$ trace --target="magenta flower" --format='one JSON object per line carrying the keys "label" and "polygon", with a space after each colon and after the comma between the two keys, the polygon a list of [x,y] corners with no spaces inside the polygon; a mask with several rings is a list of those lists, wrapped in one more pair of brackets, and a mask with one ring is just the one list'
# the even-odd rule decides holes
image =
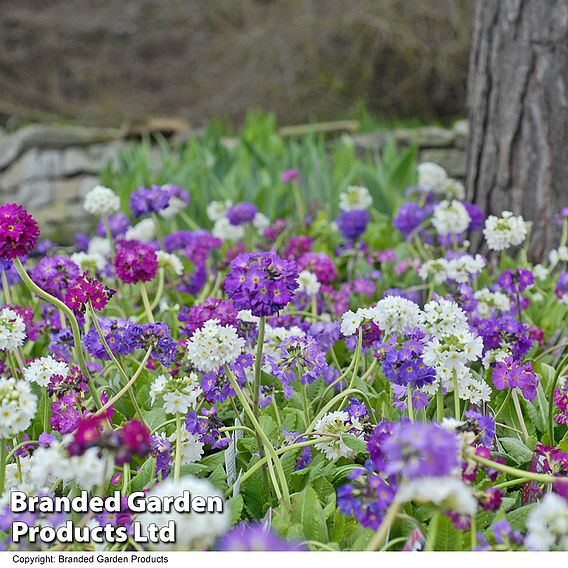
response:
{"label": "magenta flower", "polygon": [[0,206],[0,259],[5,260],[12,260],[16,258],[28,255],[35,247],[39,237],[40,231],[37,223],[25,208],[17,204],[9,203]]}
{"label": "magenta flower", "polygon": [[288,169],[282,172],[281,177],[281,181],[286,184],[293,182],[299,182],[300,178],[300,174],[299,170],[292,168],[293,169]]}
{"label": "magenta flower", "polygon": [[145,282],[153,280],[156,275],[158,268],[158,260],[155,251],[147,244],[132,240],[119,240],[114,263],[117,275],[124,282],[128,284],[134,284],[138,282]]}

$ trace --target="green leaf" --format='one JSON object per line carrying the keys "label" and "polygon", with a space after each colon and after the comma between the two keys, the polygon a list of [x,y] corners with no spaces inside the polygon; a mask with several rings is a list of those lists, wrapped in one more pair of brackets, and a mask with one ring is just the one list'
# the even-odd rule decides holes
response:
{"label": "green leaf", "polygon": [[130,485],[130,492],[142,491],[145,487],[150,487],[150,482],[155,479],[155,468],[156,466],[154,458],[148,458],[141,467],[137,474],[132,478]]}
{"label": "green leaf", "polygon": [[366,444],[364,440],[350,434],[342,434],[341,439],[349,448],[358,453],[362,453],[366,452]]}
{"label": "green leaf", "polygon": [[235,496],[228,499],[227,503],[229,507],[231,515],[231,525],[237,524],[241,517],[244,505],[244,501],[242,495],[240,494]]}
{"label": "green leaf", "polygon": [[511,526],[512,530],[524,530],[526,527],[526,520],[531,511],[538,505],[534,503],[532,504],[526,505],[508,513],[505,517]]}
{"label": "green leaf", "polygon": [[456,551],[462,549],[463,541],[463,533],[455,528],[449,518],[444,515],[439,514],[437,535],[436,536],[435,551]]}
{"label": "green leaf", "polygon": [[518,464],[528,463],[532,459],[533,451],[526,446],[522,441],[517,438],[509,437],[499,438],[508,455]]}
{"label": "green leaf", "polygon": [[293,524],[297,524],[301,526],[303,530],[304,537],[309,540],[313,540],[324,543],[328,542],[328,533],[325,518],[321,504],[314,489],[310,487],[306,487],[302,492],[292,495],[292,510],[291,519]]}

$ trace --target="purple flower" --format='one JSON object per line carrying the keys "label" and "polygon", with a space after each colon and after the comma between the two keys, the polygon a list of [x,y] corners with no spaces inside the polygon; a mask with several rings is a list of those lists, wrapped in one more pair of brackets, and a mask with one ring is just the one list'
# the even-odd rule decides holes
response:
{"label": "purple flower", "polygon": [[353,240],[357,238],[363,234],[370,220],[370,216],[367,210],[354,209],[349,211],[342,211],[338,218],[336,220],[337,225],[341,233],[346,239]]}
{"label": "purple flower", "polygon": [[300,174],[299,170],[292,168],[293,169],[288,169],[282,172],[281,177],[281,181],[286,184],[293,182],[299,182],[300,178]]}
{"label": "purple flower", "polygon": [[563,298],[563,296],[568,295],[568,271],[561,273],[557,282],[555,290],[555,293],[558,298]]}
{"label": "purple flower", "polygon": [[493,386],[498,390],[502,390],[506,388],[519,388],[524,398],[532,402],[536,397],[536,390],[538,386],[538,380],[533,370],[530,362],[523,364],[519,361],[507,356],[503,361],[495,363],[492,376],[493,382]]}
{"label": "purple flower", "polygon": [[477,434],[479,442],[480,443],[486,446],[492,446],[495,436],[495,420],[490,416],[485,416],[473,410],[469,410],[464,414],[467,419],[465,426],[465,430],[472,431]]}
{"label": "purple flower", "polygon": [[224,290],[232,299],[236,307],[241,310],[250,310],[254,316],[269,316],[274,314],[282,308],[292,299],[294,291],[298,286],[297,280],[298,274],[294,260],[287,261],[280,258],[271,250],[270,252],[240,254],[230,263],[230,269],[224,284]]}
{"label": "purple flower", "polygon": [[153,280],[156,275],[158,268],[158,261],[156,253],[152,247],[147,244],[132,240],[120,240],[118,244],[114,262],[117,275],[124,282],[128,284],[132,284],[140,282],[147,282]]}
{"label": "purple flower", "polygon": [[80,275],[79,267],[71,260],[67,257],[63,256],[43,257],[40,262],[29,271],[30,276],[35,283],[45,291],[61,300],[65,297],[65,294],[71,282]]}
{"label": "purple flower", "polygon": [[0,206],[0,259],[5,260],[10,260],[28,255],[35,247],[39,237],[40,231],[37,223],[25,208],[17,204],[11,203],[6,203]]}
{"label": "purple flower", "polygon": [[529,328],[525,325],[519,322],[514,317],[507,315],[496,318],[491,318],[482,320],[476,323],[477,333],[483,338],[484,353],[488,350],[493,349],[497,349],[503,346],[507,346],[511,348],[513,356],[518,359],[525,355],[530,348],[533,342]]}
{"label": "purple flower", "polygon": [[202,304],[195,305],[190,308],[184,306],[178,316],[178,320],[186,325],[181,328],[181,333],[186,334],[189,338],[206,323],[209,319],[218,319],[221,326],[231,325],[237,328],[239,327],[238,313],[233,304],[230,300],[223,300],[216,298],[209,298]]}
{"label": "purple flower", "polygon": [[334,280],[338,274],[332,259],[327,255],[323,253],[307,252],[301,256],[297,262],[298,270],[300,272],[306,270],[315,274],[319,282],[323,284],[328,284]]}
{"label": "purple flower", "polygon": [[[122,236],[126,233],[130,226],[130,222],[127,216],[123,212],[119,212],[115,214],[108,217],[108,222],[110,230],[112,237],[117,237]],[[106,237],[106,230],[105,225],[103,220],[101,219],[98,224],[97,229],[97,234],[101,237]]]}
{"label": "purple flower", "polygon": [[485,216],[481,208],[474,204],[466,202],[462,202],[468,213],[470,217],[471,221],[469,225],[468,229],[472,231],[479,231],[483,229],[485,220]]}
{"label": "purple flower", "polygon": [[436,424],[430,424],[402,422],[395,425],[390,436],[383,444],[383,449],[386,465],[384,471],[386,475],[401,475],[407,478],[417,478],[427,476],[447,476],[458,466],[459,445],[457,436]]}
{"label": "purple flower", "polygon": [[413,202],[409,202],[402,205],[393,221],[393,225],[405,236],[409,235],[418,228],[428,215],[428,211],[416,203]]}
{"label": "purple flower", "polygon": [[303,551],[308,549],[299,543],[283,540],[270,529],[258,523],[249,525],[242,522],[222,537],[217,548],[221,551]]}
{"label": "purple flower", "polygon": [[242,225],[246,223],[252,222],[257,212],[257,208],[254,204],[247,202],[241,202],[229,208],[226,215],[231,225],[237,226]]}
{"label": "purple flower", "polygon": [[149,188],[142,187],[132,193],[130,197],[129,204],[133,213],[136,218],[158,212],[164,209],[168,206],[170,198],[170,194],[168,190],[156,185],[154,185]]}
{"label": "purple flower", "polygon": [[394,499],[395,489],[380,476],[373,472],[369,472],[363,469],[358,469],[351,472],[348,476],[350,483],[339,487],[337,491],[337,503],[340,510],[347,515],[353,515],[363,526],[374,530],[378,529],[384,517],[385,512]]}
{"label": "purple flower", "polygon": [[516,270],[507,269],[499,275],[498,282],[499,286],[512,295],[514,295],[518,292],[522,292],[526,289],[534,284],[534,278],[533,274],[530,270],[522,269],[514,269]]}

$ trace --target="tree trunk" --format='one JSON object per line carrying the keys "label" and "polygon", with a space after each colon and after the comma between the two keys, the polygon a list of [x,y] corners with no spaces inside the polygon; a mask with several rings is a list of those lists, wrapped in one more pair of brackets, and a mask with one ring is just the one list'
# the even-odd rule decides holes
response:
{"label": "tree trunk", "polygon": [[557,244],[557,226],[555,218],[561,207],[568,205],[568,0],[478,0],[472,50],[470,60],[468,90],[470,117],[470,144],[468,156],[467,179],[468,198],[478,204],[488,213],[498,214],[504,210],[512,211],[533,222],[532,252],[537,257]]}

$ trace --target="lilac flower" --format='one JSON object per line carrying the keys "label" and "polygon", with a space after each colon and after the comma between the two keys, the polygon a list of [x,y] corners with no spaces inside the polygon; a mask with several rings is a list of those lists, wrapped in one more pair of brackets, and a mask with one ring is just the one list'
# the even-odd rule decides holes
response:
{"label": "lilac flower", "polygon": [[217,549],[221,551],[244,551],[248,552],[257,551],[297,551],[308,550],[304,545],[290,541],[283,540],[270,529],[260,524],[256,523],[249,525],[242,522],[222,537],[218,545]]}
{"label": "lilac flower", "polygon": [[409,202],[402,205],[393,221],[393,225],[406,237],[408,236],[419,227],[429,214],[426,209],[413,202]]}
{"label": "lilac flower", "polygon": [[293,169],[288,169],[283,171],[281,175],[281,181],[286,184],[293,182],[299,182],[300,178],[300,173],[298,169],[297,169],[291,168]]}
{"label": "lilac flower", "polygon": [[[136,347],[139,333],[138,325],[128,320],[120,319],[115,319],[99,318],[98,322],[110,350],[117,356],[123,356],[132,353]],[[93,358],[105,360],[110,360],[100,337],[95,326],[92,326],[84,337],[84,343],[88,352]]]}
{"label": "lilac flower", "polygon": [[[394,384],[392,385],[393,397],[393,406],[402,412],[403,412],[407,409],[408,395],[408,388]],[[427,394],[419,390],[412,390],[412,402],[414,410],[420,410],[426,407],[429,402],[429,398]]]}
{"label": "lilac flower", "polygon": [[386,475],[394,475],[398,474],[410,479],[427,476],[435,477],[450,475],[458,465],[459,445],[457,436],[436,424],[429,424],[402,422],[395,425],[390,436],[384,441],[383,449],[386,465],[384,471]]}
{"label": "lilac flower", "polygon": [[306,270],[316,275],[319,282],[323,284],[328,284],[337,278],[337,272],[332,259],[327,255],[323,253],[311,252],[307,252],[298,259],[297,264],[299,272]]}
{"label": "lilac flower", "polygon": [[561,273],[556,284],[555,293],[558,298],[564,301],[564,303],[568,303],[568,271]]}
{"label": "lilac flower", "polygon": [[522,269],[514,269],[516,270],[506,269],[499,277],[498,282],[499,286],[512,295],[514,295],[518,292],[522,292],[526,289],[534,284],[534,275],[530,270]]}
{"label": "lilac flower", "polygon": [[377,425],[367,439],[367,449],[374,467],[378,471],[382,471],[386,468],[385,454],[383,450],[385,442],[389,439],[392,434],[394,425],[386,420],[382,420]]}
{"label": "lilac flower", "polygon": [[281,343],[275,356],[269,359],[274,375],[280,379],[284,384],[289,385],[299,378],[300,382],[304,384],[310,384],[320,377],[328,365],[325,359],[325,355],[320,349],[314,339],[310,336],[304,337],[291,336],[284,339]]}
{"label": "lilac flower", "polygon": [[[127,216],[123,212],[119,212],[108,217],[108,223],[112,237],[119,237],[124,235],[130,227],[130,222]],[[97,229],[97,234],[101,237],[106,237],[107,235],[105,225],[103,219],[101,219],[98,224]]]}
{"label": "lilac flower", "polygon": [[384,517],[385,512],[394,499],[395,491],[383,478],[375,473],[360,468],[349,473],[348,478],[351,483],[338,487],[337,492],[337,503],[340,510],[347,515],[352,515],[365,527],[375,530],[379,528]]}
{"label": "lilac flower", "polygon": [[471,220],[468,229],[471,231],[479,231],[483,229],[485,220],[485,216],[481,208],[474,204],[466,202],[462,202]]}
{"label": "lilac flower", "polygon": [[269,316],[274,314],[283,307],[292,299],[294,291],[298,286],[297,280],[298,274],[295,261],[286,261],[277,256],[273,251],[261,253],[240,254],[230,263],[230,271],[224,283],[224,290],[233,300],[237,308],[244,310],[250,310],[254,316]]}
{"label": "lilac flower", "polygon": [[168,326],[164,323],[148,323],[137,326],[136,346],[142,349],[152,348],[151,353],[152,358],[156,359],[165,367],[169,366],[173,361],[177,352],[177,342],[171,336]]}
{"label": "lilac flower", "polygon": [[498,390],[502,390],[506,388],[519,388],[526,400],[533,401],[536,397],[536,390],[538,386],[538,380],[530,362],[523,364],[512,357],[508,357],[501,361],[495,363],[492,376],[493,382],[493,386]]}
{"label": "lilac flower", "polygon": [[156,185],[153,185],[149,188],[142,187],[132,193],[130,197],[129,203],[131,210],[136,218],[154,213],[157,213],[166,208],[169,204],[170,198],[170,194],[168,190]]}
{"label": "lilac flower", "polygon": [[409,336],[408,340],[403,340],[402,346],[396,346],[397,336],[393,336],[392,343],[386,346],[384,357],[382,361],[383,370],[386,377],[389,381],[397,385],[404,386],[409,384],[416,389],[435,381],[436,377],[435,370],[425,364],[422,358],[423,345],[422,341],[424,337],[422,333],[418,332]]}
{"label": "lilac flower", "polygon": [[469,410],[464,414],[467,419],[465,427],[466,430],[471,431],[477,434],[479,442],[480,443],[486,446],[492,446],[495,436],[495,420],[490,416],[485,416],[473,410]]}
{"label": "lilac flower", "polygon": [[39,263],[30,270],[30,276],[35,283],[41,288],[50,294],[61,300],[64,298],[67,290],[72,281],[76,279],[80,274],[79,268],[70,258],[63,256],[57,256],[42,258]]}
{"label": "lilac flower", "polygon": [[370,216],[367,210],[358,209],[354,209],[349,211],[342,211],[338,218],[336,220],[337,225],[344,238],[351,240],[355,240],[364,233],[370,220]]}
{"label": "lilac flower", "polygon": [[237,226],[252,222],[253,221],[258,210],[254,204],[247,202],[241,202],[229,208],[226,215],[231,225]]}
{"label": "lilac flower", "polygon": [[315,340],[322,351],[327,352],[330,350],[339,339],[340,335],[340,326],[339,322],[335,321],[326,322],[322,321],[318,321],[309,327],[307,333]]}
{"label": "lilac flower", "polygon": [[497,349],[504,346],[509,347],[512,351],[513,357],[519,359],[527,353],[533,342],[529,327],[519,322],[514,317],[507,315],[496,318],[490,318],[477,322],[477,333],[483,338],[484,353],[490,349]]}

